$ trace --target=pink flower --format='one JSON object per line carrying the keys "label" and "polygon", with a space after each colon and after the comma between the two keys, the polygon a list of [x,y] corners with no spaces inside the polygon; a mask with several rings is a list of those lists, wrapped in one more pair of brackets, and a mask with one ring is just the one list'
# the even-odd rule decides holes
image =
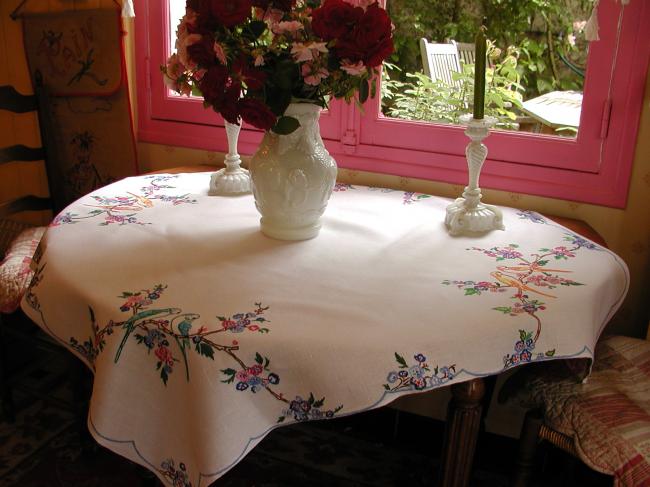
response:
{"label": "pink flower", "polygon": [[238,381],[243,382],[247,382],[249,377],[249,376],[248,372],[244,370],[241,370],[237,372],[235,376]]}
{"label": "pink flower", "polygon": [[341,69],[349,74],[353,76],[364,74],[367,70],[365,66],[361,60],[353,64],[349,59],[344,59],[341,64]]}
{"label": "pink flower", "polygon": [[299,21],[282,21],[272,26],[273,33],[277,34],[290,33],[294,33],[304,28],[303,24]]}
{"label": "pink flower", "polygon": [[173,364],[173,357],[171,352],[168,347],[160,346],[154,352],[156,356],[160,361],[165,363],[170,366],[174,365]]}
{"label": "pink flower", "polygon": [[325,42],[316,42],[300,43],[294,42],[292,46],[291,53],[296,61],[301,62],[306,61],[310,61],[316,59],[319,55],[319,53],[327,53],[328,51],[327,47]]}
{"label": "pink flower", "polygon": [[304,63],[301,68],[301,73],[303,77],[305,83],[309,85],[315,86],[319,85],[321,81],[325,78],[329,76],[329,72],[324,67],[316,68],[312,63]]}
{"label": "pink flower", "polygon": [[227,60],[224,48],[220,43],[216,42],[214,42],[213,49],[215,54],[217,58],[223,65],[227,65]]}
{"label": "pink flower", "polygon": [[200,34],[190,34],[182,38],[179,37],[176,44],[177,52],[180,62],[184,65],[190,69],[194,69],[196,67],[196,63],[189,58],[187,48],[201,41],[202,37]]}

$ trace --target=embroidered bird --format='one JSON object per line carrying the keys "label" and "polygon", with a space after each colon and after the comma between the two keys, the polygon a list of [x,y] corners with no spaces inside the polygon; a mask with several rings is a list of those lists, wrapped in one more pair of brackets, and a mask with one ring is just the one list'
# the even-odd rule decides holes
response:
{"label": "embroidered bird", "polygon": [[139,204],[146,208],[150,208],[153,207],[153,203],[149,198],[128,192],[126,192],[130,195],[134,197]]}
{"label": "embroidered bird", "polygon": [[490,275],[500,282],[508,287],[513,287],[519,290],[520,295],[525,291],[529,291],[548,297],[555,298],[556,296],[544,293],[533,288],[510,276],[498,271],[493,271]]}
{"label": "embroidered bird", "polygon": [[115,356],[114,362],[117,363],[128,338],[134,330],[138,321],[158,315],[158,317],[162,317],[171,315],[175,315],[181,312],[181,310],[177,308],[167,308],[163,309],[146,310],[136,313],[130,318],[122,323],[122,327],[126,330]]}

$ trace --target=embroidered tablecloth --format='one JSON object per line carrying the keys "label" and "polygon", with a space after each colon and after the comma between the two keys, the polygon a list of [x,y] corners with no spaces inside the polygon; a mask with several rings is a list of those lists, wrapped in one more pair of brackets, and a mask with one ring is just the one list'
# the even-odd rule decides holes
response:
{"label": "embroidered tablecloth", "polygon": [[259,218],[252,196],[208,197],[209,173],[129,177],[80,199],[55,218],[42,241],[34,281],[21,306],[29,316],[90,365],[95,374],[88,424],[100,444],[153,470],[166,484],[205,487],[231,468],[273,428],[288,423],[341,416],[388,404],[399,396],[492,374],[526,362],[573,357],[591,357],[599,334],[624,297],[629,283],[627,267],[617,255],[533,212],[504,208],[505,230],[478,237],[449,237],[443,222],[448,199],[401,191],[337,184],[323,219],[323,229],[314,240],[291,242],[270,239],[259,232]]}

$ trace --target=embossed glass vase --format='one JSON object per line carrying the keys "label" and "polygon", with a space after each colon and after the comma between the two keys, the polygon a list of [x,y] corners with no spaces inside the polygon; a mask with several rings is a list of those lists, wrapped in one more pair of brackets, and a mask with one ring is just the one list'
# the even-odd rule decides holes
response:
{"label": "embossed glass vase", "polygon": [[289,135],[279,135],[271,131],[266,132],[260,146],[249,164],[251,184],[256,206],[262,216],[260,220],[261,231],[269,237],[285,240],[305,240],[317,236],[321,227],[321,217],[326,208],[335,183],[337,172],[337,165],[324,146],[320,133],[318,121],[321,109],[318,105],[307,103],[291,103],[284,114],[298,119],[301,126]]}

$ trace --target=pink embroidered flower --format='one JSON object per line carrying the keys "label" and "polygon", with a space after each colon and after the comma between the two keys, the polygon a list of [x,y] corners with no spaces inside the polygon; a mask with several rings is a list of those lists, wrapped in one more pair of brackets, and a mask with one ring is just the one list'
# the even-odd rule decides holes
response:
{"label": "pink embroidered flower", "polygon": [[225,50],[223,46],[219,43],[218,42],[214,42],[213,49],[215,54],[217,58],[223,65],[227,65],[227,60]]}
{"label": "pink embroidered flower", "polygon": [[241,370],[236,373],[235,377],[238,381],[243,382],[247,382],[249,377],[249,373],[245,370]]}
{"label": "pink embroidered flower", "polygon": [[255,366],[249,367],[247,372],[252,375],[257,376],[261,374],[263,370],[263,368],[261,365],[257,364]]}
{"label": "pink embroidered flower", "polygon": [[173,364],[173,357],[171,352],[169,348],[163,346],[159,346],[154,352],[156,356],[159,360],[167,365],[172,366]]}
{"label": "pink embroidered flower", "polygon": [[234,328],[238,325],[237,324],[234,320],[223,320],[222,323],[223,329],[227,330],[230,329]]}
{"label": "pink embroidered flower", "polygon": [[327,53],[328,51],[325,42],[319,42],[297,43],[297,42],[292,45],[291,53],[297,62],[310,61],[316,59],[319,55],[319,53]]}
{"label": "pink embroidered flower", "polygon": [[341,69],[351,75],[354,76],[360,75],[366,73],[367,69],[361,60],[353,64],[349,59],[344,59],[341,64]]}
{"label": "pink embroidered flower", "polygon": [[316,86],[320,84],[323,79],[329,76],[329,72],[324,67],[316,68],[310,63],[304,63],[301,68],[301,73],[304,79],[304,82],[309,85]]}

